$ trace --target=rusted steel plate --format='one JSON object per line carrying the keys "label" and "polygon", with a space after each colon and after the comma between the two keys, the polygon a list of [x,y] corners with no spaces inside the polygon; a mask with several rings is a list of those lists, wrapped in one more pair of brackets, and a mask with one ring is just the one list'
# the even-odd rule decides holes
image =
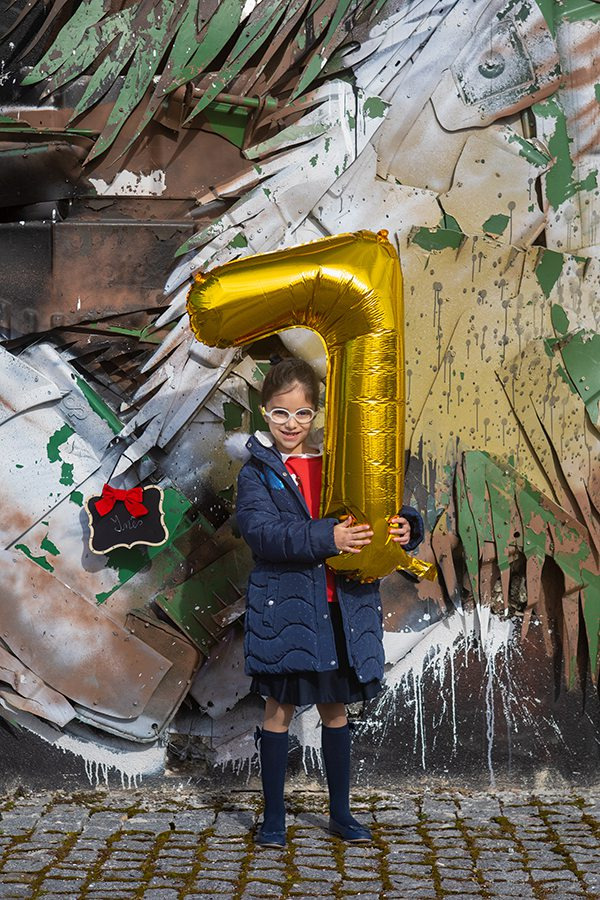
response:
{"label": "rusted steel plate", "polygon": [[[75,710],[65,697],[47,685],[18,659],[0,646],[0,696],[13,707],[27,711],[53,722],[61,727],[75,717]],[[14,693],[5,689],[2,683],[6,683],[13,689]]]}
{"label": "rusted steel plate", "polygon": [[10,335],[24,334],[91,321],[124,312],[152,308],[164,303],[163,286],[176,250],[193,231],[192,223],[177,221],[144,223],[134,220],[112,223],[89,221],[0,223],[0,264],[3,274],[4,323]]}
{"label": "rusted steel plate", "polygon": [[0,206],[19,206],[52,200],[74,197],[81,174],[81,164],[86,152],[66,141],[54,141],[47,143],[30,143],[1,141],[0,148]]}
{"label": "rusted steel plate", "polygon": [[18,658],[49,685],[80,705],[120,718],[136,718],[172,665],[169,660],[145,644],[99,609],[59,582],[39,566],[10,551],[5,551],[0,556],[4,588],[0,594],[0,636]]}
{"label": "rusted steel plate", "polygon": [[201,655],[189,640],[179,631],[159,619],[148,610],[135,610],[127,616],[125,629],[171,661],[171,668],[159,684],[141,713],[133,720],[118,719],[96,711],[76,707],[78,718],[100,729],[135,741],[146,742],[154,741],[164,730],[172,719],[189,689],[192,679],[200,664]]}

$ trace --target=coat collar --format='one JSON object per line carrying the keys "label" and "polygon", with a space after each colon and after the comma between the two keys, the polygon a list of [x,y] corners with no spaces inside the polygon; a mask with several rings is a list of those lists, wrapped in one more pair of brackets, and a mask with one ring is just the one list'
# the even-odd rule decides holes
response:
{"label": "coat collar", "polygon": [[303,496],[286,468],[281,455],[275,446],[270,434],[258,431],[247,440],[246,446],[252,457],[256,458],[265,464],[272,468],[298,499],[303,509],[310,519],[310,514]]}

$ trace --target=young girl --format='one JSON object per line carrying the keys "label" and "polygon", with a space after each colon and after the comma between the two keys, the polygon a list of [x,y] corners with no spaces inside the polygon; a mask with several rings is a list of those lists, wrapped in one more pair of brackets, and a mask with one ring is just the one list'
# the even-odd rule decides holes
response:
{"label": "young girl", "polygon": [[[322,454],[311,442],[311,425],[318,407],[319,383],[311,367],[299,359],[285,359],[269,369],[262,388],[262,408],[271,436],[259,431],[246,443],[251,457],[239,473],[236,514],[240,530],[253,552],[256,565],[249,578],[244,643],[246,674],[253,676],[250,690],[267,698],[262,730],[257,726],[265,807],[257,842],[264,846],[285,846],[284,785],[288,751],[288,729],[295,707],[316,704],[322,721],[322,751],[330,798],[329,831],[350,842],[371,841],[371,833],[351,815],[349,805],[350,767],[350,735],[344,704],[371,699],[381,690],[384,667],[382,612],[377,582],[365,585],[328,570],[325,560],[338,553],[358,553],[373,537],[369,524],[357,524],[351,519],[319,518],[322,466]],[[405,506],[389,528],[393,539],[411,551],[424,536],[421,516]]]}

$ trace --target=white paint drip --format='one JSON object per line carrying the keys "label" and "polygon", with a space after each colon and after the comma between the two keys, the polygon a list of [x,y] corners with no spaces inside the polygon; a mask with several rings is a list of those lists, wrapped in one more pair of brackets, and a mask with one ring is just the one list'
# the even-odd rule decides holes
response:
{"label": "white paint drip", "polygon": [[155,170],[147,175],[126,170],[121,170],[114,178],[110,184],[102,179],[89,178],[89,179],[99,195],[118,196],[161,196],[166,190],[166,173],[162,170]]}
{"label": "white paint drip", "polygon": [[166,754],[166,746],[156,743],[135,749],[119,750],[107,747],[58,730],[48,723],[26,712],[20,711],[11,711],[11,719],[49,744],[65,753],[71,753],[83,760],[86,774],[92,787],[98,787],[101,781],[108,785],[110,772],[119,772],[122,788],[138,787],[144,775],[162,774],[165,768]]}
{"label": "white paint drip", "polygon": [[[517,730],[516,722],[510,708],[511,701],[523,708],[514,694],[510,680],[510,653],[520,651],[515,642],[516,632],[512,621],[493,615],[489,617],[471,611],[461,614],[457,612],[422,632],[422,640],[393,665],[386,675],[384,690],[372,709],[370,717],[357,723],[355,733],[356,737],[366,734],[380,745],[384,742],[389,724],[397,725],[411,711],[414,730],[414,752],[419,755],[423,770],[427,768],[427,753],[435,748],[435,736],[442,728],[443,719],[451,716],[453,755],[458,749],[455,658],[457,653],[466,654],[476,649],[485,660],[487,757],[491,786],[495,784],[493,764],[494,730],[494,696],[499,686],[507,728]],[[300,709],[292,720],[289,733],[298,739],[303,750],[303,766],[306,774],[317,768],[323,773],[320,720],[316,706]],[[230,763],[236,773],[241,773],[247,766],[249,778],[253,762],[258,756],[252,737],[248,735],[247,740],[235,739],[220,747],[217,762],[224,768]],[[426,679],[436,681],[443,701],[439,720],[434,721],[428,734],[424,694]],[[385,643],[393,658],[397,660],[398,644],[393,639]],[[508,685],[500,683],[497,661],[500,657],[504,663],[502,670],[504,681],[508,678]],[[479,626],[483,618],[486,633],[483,639]],[[447,673],[451,684],[446,687]]]}
{"label": "white paint drip", "polygon": [[289,732],[299,740],[303,751],[303,765],[305,773],[308,774],[310,768],[318,768],[324,774],[321,752],[321,720],[316,705],[300,709],[291,721]]}
{"label": "white paint drip", "polygon": [[[486,719],[487,755],[491,786],[495,783],[492,758],[494,739],[494,689],[497,683],[496,658],[502,652],[508,660],[509,645],[513,642],[514,629],[511,620],[468,611],[463,615],[456,613],[435,625],[423,640],[393,666],[386,676],[386,689],[375,706],[370,719],[359,727],[360,732],[367,730],[382,743],[389,719],[396,721],[396,711],[412,707],[413,713],[415,754],[419,751],[423,770],[427,765],[426,751],[433,746],[426,730],[426,719],[423,701],[423,680],[427,676],[435,680],[444,699],[443,715],[446,711],[446,698],[443,690],[448,669],[450,674],[450,700],[453,737],[453,753],[457,748],[457,727],[454,659],[457,652],[468,652],[477,643],[486,660]],[[485,636],[481,633],[480,625],[483,621]]]}
{"label": "white paint drip", "polygon": [[69,734],[64,734],[52,744],[65,752],[71,752],[84,760],[86,774],[92,787],[98,787],[102,780],[108,787],[109,781],[109,771],[119,772],[122,788],[138,787],[143,775],[160,774],[164,770],[166,748],[157,744],[141,749],[122,752],[81,740]]}

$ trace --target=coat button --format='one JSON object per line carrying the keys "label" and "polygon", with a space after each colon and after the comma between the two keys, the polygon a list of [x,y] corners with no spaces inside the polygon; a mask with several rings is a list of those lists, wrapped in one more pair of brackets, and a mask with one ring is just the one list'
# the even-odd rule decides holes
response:
{"label": "coat button", "polygon": [[331,660],[330,663],[330,665],[334,666],[336,664],[335,660]]}
{"label": "coat button", "polygon": [[328,619],[328,614],[324,614],[323,617],[324,619]]}
{"label": "coat button", "polygon": [[316,567],[321,568],[323,567],[323,564],[321,563]]}
{"label": "coat button", "polygon": [[274,602],[273,600],[269,600],[268,602],[267,600],[267,604],[270,606],[271,606],[275,603]]}
{"label": "coat button", "polygon": [[377,608],[380,612],[382,608],[383,607],[379,606]]}

